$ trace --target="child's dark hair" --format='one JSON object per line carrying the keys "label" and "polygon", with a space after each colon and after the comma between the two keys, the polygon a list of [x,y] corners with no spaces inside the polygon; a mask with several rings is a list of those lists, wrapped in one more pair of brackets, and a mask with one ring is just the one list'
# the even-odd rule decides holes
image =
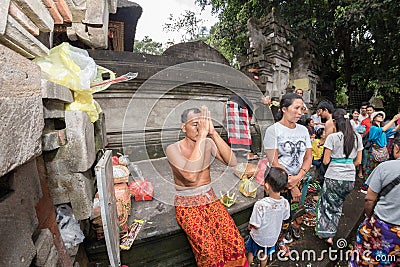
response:
{"label": "child's dark hair", "polygon": [[315,133],[315,139],[321,139],[322,136],[324,131],[324,128],[318,128]]}
{"label": "child's dark hair", "polygon": [[287,172],[283,169],[279,167],[272,167],[268,170],[267,171],[266,169],[264,182],[269,184],[270,185],[273,192],[279,192],[285,188],[288,182],[288,176]]}
{"label": "child's dark hair", "polygon": [[311,121],[313,121],[313,119],[311,118],[307,118],[305,122],[305,126],[308,126]]}

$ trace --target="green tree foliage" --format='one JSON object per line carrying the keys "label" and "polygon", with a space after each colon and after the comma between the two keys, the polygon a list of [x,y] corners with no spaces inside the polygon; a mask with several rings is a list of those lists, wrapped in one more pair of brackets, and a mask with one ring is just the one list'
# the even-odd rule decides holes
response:
{"label": "green tree foliage", "polygon": [[136,40],[135,39],[134,45],[133,52],[137,53],[141,53],[157,55],[161,55],[165,49],[163,47],[162,43],[156,42],[152,40],[149,36],[145,36],[142,41]]}
{"label": "green tree foliage", "polygon": [[292,43],[302,36],[309,38],[316,44],[318,50],[316,56],[321,65],[320,77],[328,83],[333,81],[336,86],[337,96],[342,96],[343,92],[347,92],[349,99],[349,104],[355,103],[355,92],[364,91],[367,98],[377,92],[385,100],[385,109],[391,113],[396,112],[399,107],[398,99],[400,98],[400,77],[399,73],[400,59],[400,1],[396,0],[257,0],[196,0],[197,5],[204,7],[211,4],[213,12],[219,15],[219,22],[211,32],[210,41],[226,56],[230,59],[246,54],[247,29],[246,25],[249,18],[259,18],[264,16],[273,9],[290,25]]}
{"label": "green tree foliage", "polygon": [[204,20],[200,18],[198,18],[194,12],[187,10],[176,19],[171,13],[168,19],[170,21],[164,24],[163,30],[167,32],[181,32],[181,42],[194,41],[202,40],[206,41],[209,34],[207,27],[203,26]]}

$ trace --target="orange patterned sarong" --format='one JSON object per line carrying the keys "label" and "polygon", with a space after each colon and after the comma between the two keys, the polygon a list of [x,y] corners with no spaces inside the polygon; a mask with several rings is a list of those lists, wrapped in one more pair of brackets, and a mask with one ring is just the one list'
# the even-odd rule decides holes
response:
{"label": "orange patterned sarong", "polygon": [[206,192],[195,195],[183,196],[175,195],[175,209],[177,222],[186,234],[191,246],[198,266],[205,267],[236,266],[248,266],[247,260],[245,254],[245,248],[244,241],[239,232],[232,218],[217,197],[211,188]]}

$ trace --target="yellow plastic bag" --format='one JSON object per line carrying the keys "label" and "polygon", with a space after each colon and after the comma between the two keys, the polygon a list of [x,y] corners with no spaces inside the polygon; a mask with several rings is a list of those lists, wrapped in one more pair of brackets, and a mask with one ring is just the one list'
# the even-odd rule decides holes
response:
{"label": "yellow plastic bag", "polygon": [[[66,105],[66,110],[75,110],[84,111],[89,115],[91,122],[95,122],[98,118],[98,115],[101,111],[100,105],[93,99],[93,93],[107,89],[113,82],[103,82],[102,74],[109,73],[110,81],[115,80],[115,73],[103,67],[96,65],[94,61],[89,55],[87,51],[82,49],[71,46],[69,43],[62,43],[62,44],[51,49],[49,55],[47,56],[34,59],[34,62],[40,66],[42,71],[48,73],[50,81],[65,86],[74,91],[74,102],[70,104]],[[97,84],[99,86],[92,86]]]}
{"label": "yellow plastic bag", "polygon": [[239,190],[244,196],[249,197],[255,198],[256,196],[257,191],[257,187],[253,181],[253,178],[247,179],[249,178],[243,177],[239,183]]}
{"label": "yellow plastic bag", "polygon": [[[93,86],[88,90],[80,90],[74,92],[74,102],[66,105],[66,110],[75,111],[73,110],[85,111],[89,115],[91,122],[97,121],[102,110],[100,106],[93,98],[93,93],[95,93],[107,89],[112,83],[108,83],[106,84],[102,84],[98,86]],[[102,73],[109,73],[111,80],[115,79],[115,73],[114,73],[103,67],[97,65],[97,77],[93,80],[92,84],[98,84],[102,82]]]}
{"label": "yellow plastic bag", "polygon": [[65,86],[74,91],[90,90],[90,85],[97,75],[97,67],[94,60],[89,55],[87,51],[70,45],[71,44],[65,42],[60,45],[52,48],[47,56],[34,59],[33,61],[41,67],[42,71],[48,73],[51,81],[61,85]]}

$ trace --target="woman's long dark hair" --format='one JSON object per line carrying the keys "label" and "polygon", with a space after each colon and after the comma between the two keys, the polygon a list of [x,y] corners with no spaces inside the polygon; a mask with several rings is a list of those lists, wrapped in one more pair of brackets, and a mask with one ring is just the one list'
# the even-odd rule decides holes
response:
{"label": "woman's long dark hair", "polygon": [[283,115],[282,108],[285,107],[287,108],[292,105],[295,99],[301,99],[302,101],[302,97],[301,96],[296,94],[297,93],[290,93],[283,95],[281,100],[280,103],[280,107],[277,115],[277,119],[278,121],[282,119],[283,117]]}
{"label": "woman's long dark hair", "polygon": [[349,119],[344,118],[344,116],[348,113],[343,109],[338,108],[340,109],[337,109],[333,112],[332,117],[335,122],[336,128],[338,132],[342,132],[344,136],[343,145],[344,154],[346,155],[346,158],[348,158],[354,147],[355,139],[355,133]]}

